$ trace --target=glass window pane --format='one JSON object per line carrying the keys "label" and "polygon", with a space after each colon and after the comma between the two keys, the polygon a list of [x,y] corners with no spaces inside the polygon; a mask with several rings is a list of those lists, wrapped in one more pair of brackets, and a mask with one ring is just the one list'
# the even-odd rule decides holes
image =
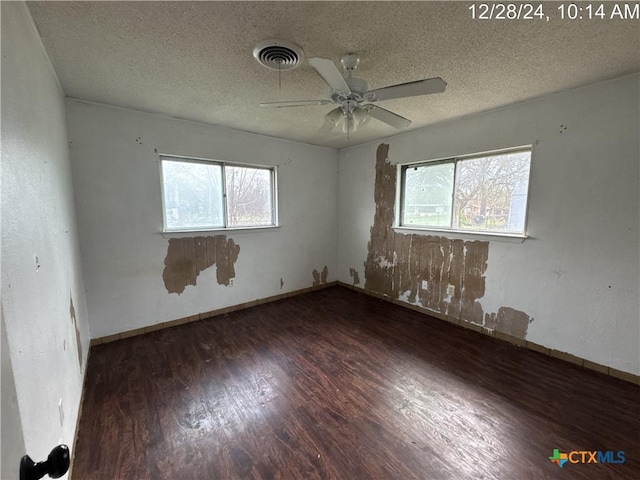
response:
{"label": "glass window pane", "polygon": [[222,165],[215,164],[175,161],[162,159],[162,169],[164,186],[165,230],[173,230],[224,227],[222,195]]}
{"label": "glass window pane", "polygon": [[452,196],[454,181],[454,163],[446,163],[424,166],[408,167],[405,171],[405,179],[402,215],[401,224],[407,226],[419,226],[449,228],[451,224]]}
{"label": "glass window pane", "polygon": [[453,228],[460,229],[517,233],[524,233],[531,153],[527,151],[471,159],[459,161],[457,167],[453,216]]}
{"label": "glass window pane", "polygon": [[267,169],[230,166],[225,166],[227,197],[227,227],[266,226],[273,225],[272,186],[271,181],[272,177],[271,170]]}

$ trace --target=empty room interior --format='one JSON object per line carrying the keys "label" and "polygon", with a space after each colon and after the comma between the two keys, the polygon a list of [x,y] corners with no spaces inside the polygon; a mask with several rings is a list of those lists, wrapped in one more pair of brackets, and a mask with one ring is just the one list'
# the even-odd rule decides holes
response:
{"label": "empty room interior", "polygon": [[1,7],[2,479],[34,478],[113,479],[640,479],[640,3],[636,2],[179,2],[2,2]]}

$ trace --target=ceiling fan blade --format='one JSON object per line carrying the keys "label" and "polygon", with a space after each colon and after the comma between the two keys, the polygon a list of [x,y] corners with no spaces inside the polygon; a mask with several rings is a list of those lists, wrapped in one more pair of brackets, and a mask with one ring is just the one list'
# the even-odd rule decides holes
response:
{"label": "ceiling fan blade", "polygon": [[445,92],[447,84],[443,79],[439,77],[426,79],[382,88],[366,92],[365,96],[369,101],[384,100],[430,94]]}
{"label": "ceiling fan blade", "polygon": [[330,87],[334,91],[344,92],[347,94],[351,93],[350,89],[344,78],[334,63],[330,60],[317,57],[309,58],[308,62],[318,73]]}
{"label": "ceiling fan blade", "polygon": [[399,129],[408,127],[412,122],[405,118],[390,111],[375,105],[366,105],[364,108],[367,113],[372,117],[395,128]]}
{"label": "ceiling fan blade", "polygon": [[320,105],[325,105],[333,103],[330,99],[324,99],[322,100],[308,100],[294,101],[274,102],[270,102],[260,103],[260,107],[273,107],[277,108],[286,107],[307,106]]}

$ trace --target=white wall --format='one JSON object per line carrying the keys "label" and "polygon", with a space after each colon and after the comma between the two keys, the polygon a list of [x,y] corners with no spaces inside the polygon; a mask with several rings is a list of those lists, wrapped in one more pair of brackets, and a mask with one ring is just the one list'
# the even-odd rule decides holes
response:
{"label": "white wall", "polygon": [[[485,295],[480,300],[485,312],[495,312],[504,305],[526,312],[534,320],[529,326],[527,340],[631,373],[640,374],[639,249],[639,76],[635,75],[555,95],[496,111],[465,118],[389,138],[389,159],[393,163],[439,158],[535,143],[532,165],[528,233],[531,237],[522,244],[496,241],[490,242]],[[374,215],[374,169],[376,148],[382,141],[341,150],[339,156],[339,280],[352,284],[349,269],[354,268],[360,272],[360,288],[364,285],[364,263]]]}
{"label": "white wall", "polygon": [[[24,449],[36,462],[45,459],[53,446],[64,442],[72,448],[89,342],[88,319],[77,236],[70,165],[67,146],[64,98],[26,7],[23,3],[1,2],[2,66],[2,234],[2,281],[1,304],[7,337],[2,343],[8,347],[20,420],[2,417],[3,442],[2,451],[15,454],[2,458],[2,475],[17,471],[19,459],[14,452]],[[64,424],[60,425],[57,402],[63,398]],[[3,415],[5,396],[5,352],[3,352]],[[70,309],[71,297],[75,307],[76,322],[72,321]],[[18,448],[5,444],[6,437],[13,438]],[[24,435],[24,442],[18,437],[20,422]],[[15,431],[16,435],[5,435],[5,428]]]}
{"label": "white wall", "polygon": [[19,465],[18,461],[25,453],[24,441],[16,390],[12,364],[7,339],[6,328],[4,320],[4,312],[0,310],[2,331],[1,346],[1,413],[0,411],[2,425],[1,432],[1,462],[0,479],[19,478]]}
{"label": "white wall", "polygon": [[[82,253],[93,337],[97,338],[312,286],[312,271],[328,266],[328,281],[335,280],[337,265],[337,154],[335,150],[315,147],[243,132],[156,115],[68,99],[67,117]],[[235,287],[217,285],[215,266],[199,273],[196,286],[187,286],[183,294],[167,293],[162,276],[169,239],[185,234],[162,234],[161,192],[157,151],[161,153],[278,166],[279,206],[280,228],[271,230],[232,232],[227,233],[241,248],[235,267]],[[208,235],[204,232],[185,236]]]}

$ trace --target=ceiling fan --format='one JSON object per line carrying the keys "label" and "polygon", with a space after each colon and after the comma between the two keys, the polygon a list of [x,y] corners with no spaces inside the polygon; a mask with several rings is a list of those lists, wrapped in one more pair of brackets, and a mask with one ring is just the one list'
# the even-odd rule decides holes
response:
{"label": "ceiling fan", "polygon": [[260,103],[260,107],[274,107],[278,108],[303,106],[337,104],[339,106],[327,114],[320,132],[329,132],[341,126],[344,133],[355,132],[359,127],[367,123],[372,117],[395,128],[405,128],[412,124],[410,120],[374,104],[378,101],[445,92],[447,83],[439,77],[426,79],[370,90],[366,81],[353,76],[353,72],[357,67],[360,60],[358,55],[354,53],[347,53],[340,59],[347,76],[342,75],[332,60],[321,58],[310,58],[308,62],[331,88],[330,99],[275,102]]}

